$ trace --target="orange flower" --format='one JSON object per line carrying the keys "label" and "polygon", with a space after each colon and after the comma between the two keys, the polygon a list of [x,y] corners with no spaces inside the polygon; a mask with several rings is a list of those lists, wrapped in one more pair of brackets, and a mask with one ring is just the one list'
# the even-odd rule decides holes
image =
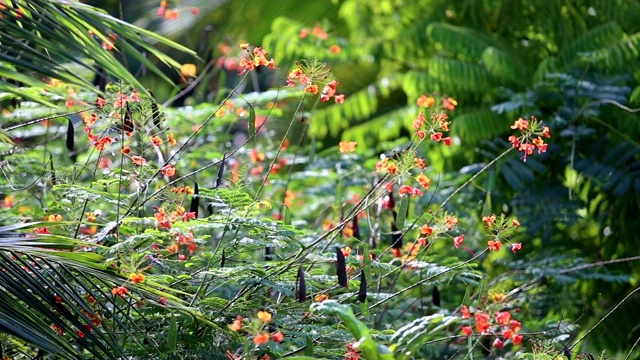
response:
{"label": "orange flower", "polygon": [[123,298],[124,298],[124,296],[128,294],[128,289],[124,287],[120,286],[120,287],[113,288],[111,292],[113,296],[114,295],[118,295]]}
{"label": "orange flower", "polygon": [[340,46],[336,45],[331,45],[329,49],[329,52],[335,54],[339,54],[341,53],[341,49]]}
{"label": "orange flower", "polygon": [[58,214],[52,214],[48,216],[48,221],[53,222],[62,221],[62,216]]}
{"label": "orange flower", "polygon": [[529,123],[527,120],[520,118],[519,119],[515,121],[513,125],[512,124],[511,129],[525,130],[529,125]]}
{"label": "orange flower", "polygon": [[177,141],[175,140],[174,135],[173,133],[169,133],[167,137],[167,142],[171,145],[176,145]]}
{"label": "orange flower", "polygon": [[132,160],[136,166],[141,166],[145,164],[147,160],[140,156],[134,155],[133,157],[132,155]]}
{"label": "orange flower", "polygon": [[136,283],[141,283],[145,281],[145,277],[144,274],[140,273],[132,273],[129,278],[130,278],[131,282]]}
{"label": "orange flower", "polygon": [[307,37],[308,35],[308,30],[305,28],[301,29],[301,30],[299,34],[300,39],[303,39]]}
{"label": "orange flower", "polygon": [[85,215],[87,219],[87,221],[92,222],[96,220],[96,217],[94,213],[92,212],[87,212]]}
{"label": "orange flower", "polygon": [[452,98],[445,98],[447,99],[443,99],[442,103],[444,108],[451,111],[454,110],[457,105],[458,104],[456,100]]}
{"label": "orange flower", "polygon": [[243,43],[238,46],[241,48],[241,49],[246,51],[248,49],[249,45],[248,43]]}
{"label": "orange flower", "polygon": [[131,148],[128,146],[126,146],[121,149],[121,153],[125,154],[129,154],[131,152]]}
{"label": "orange flower", "polygon": [[391,250],[393,254],[394,258],[400,258],[402,257],[402,253],[401,249],[397,249],[393,248]]}
{"label": "orange flower", "polygon": [[171,177],[175,175],[176,171],[175,167],[174,167],[170,165],[166,165],[166,166],[162,168],[162,174],[166,176]]}
{"label": "orange flower", "polygon": [[230,329],[235,332],[237,332],[241,330],[242,328],[242,320],[243,320],[242,316],[238,315],[236,319],[234,321],[230,326]]}
{"label": "orange flower", "polygon": [[315,302],[322,302],[329,299],[329,295],[327,294],[319,294],[321,295],[317,295],[314,299]]}
{"label": "orange flower", "polygon": [[502,293],[494,293],[492,296],[493,300],[496,302],[501,302],[505,300],[506,299],[506,295]]}
{"label": "orange flower", "polygon": [[272,314],[266,311],[258,311],[257,315],[258,319],[259,319],[264,322],[267,323],[271,322],[272,318]]}
{"label": "orange flower", "polygon": [[489,240],[488,242],[488,246],[490,250],[494,250],[496,251],[500,250],[502,246],[502,242],[498,241],[500,240],[492,241],[494,240]]}
{"label": "orange flower", "polygon": [[163,142],[163,141],[160,137],[156,136],[153,136],[151,139],[153,145],[158,146],[162,144]]}
{"label": "orange flower", "polygon": [[416,179],[420,185],[426,189],[428,189],[430,185],[431,180],[425,175],[421,173],[416,178]]}
{"label": "orange flower", "polygon": [[520,226],[520,222],[516,219],[513,219],[512,222],[512,226],[516,228]]}
{"label": "orange flower", "polygon": [[9,195],[4,198],[4,200],[0,203],[0,207],[9,208],[13,207],[14,205],[14,197],[11,195]]}
{"label": "orange flower", "polygon": [[257,163],[263,161],[265,158],[265,154],[258,151],[254,149],[253,148],[250,152],[250,156],[251,160],[253,163]]}
{"label": "orange flower", "polygon": [[489,329],[491,325],[489,321],[490,319],[489,315],[479,311],[474,314],[474,316],[476,323],[476,329],[478,333],[484,334]]}
{"label": "orange flower", "polygon": [[506,312],[497,312],[495,315],[495,316],[497,323],[503,326],[504,326],[508,325],[510,320],[511,320],[511,315],[509,312],[505,311]]}
{"label": "orange flower", "polygon": [[461,308],[461,316],[463,319],[467,319],[470,318],[470,311],[467,306],[464,306],[464,304]]}
{"label": "orange flower", "polygon": [[192,77],[196,77],[197,70],[196,65],[188,63],[182,65],[180,70],[182,75],[183,76],[187,78]]}
{"label": "orange flower", "polygon": [[420,158],[414,158],[414,161],[419,168],[424,169],[426,168],[426,161],[424,159]]}
{"label": "orange flower", "polygon": [[349,247],[344,247],[346,248],[341,248],[341,251],[345,257],[348,257],[351,253],[351,248]]}
{"label": "orange flower", "polygon": [[168,20],[174,20],[178,18],[179,16],[179,12],[177,9],[174,9],[170,10],[166,10],[164,14],[165,19]]}
{"label": "orange flower", "polygon": [[179,251],[179,245],[177,244],[173,244],[169,246],[168,245],[167,250],[171,253],[175,253]]}
{"label": "orange flower", "polygon": [[195,193],[194,189],[193,189],[189,186],[188,185],[184,187],[184,192],[187,194],[191,195]]}
{"label": "orange flower", "polygon": [[264,332],[261,332],[254,337],[254,343],[259,346],[259,345],[266,344],[269,340],[269,334]]}
{"label": "orange flower", "polygon": [[335,103],[340,104],[344,103],[345,99],[345,94],[338,94],[340,95],[336,95],[334,98]]}
{"label": "orange flower", "polygon": [[355,151],[356,150],[357,142],[351,141],[343,141],[339,143],[339,152],[344,153],[350,153]]}
{"label": "orange flower", "polygon": [[272,337],[275,342],[279,343],[283,341],[284,340],[284,336],[282,332],[278,332],[274,334],[273,335]]}
{"label": "orange flower", "polygon": [[317,85],[309,85],[305,88],[304,92],[310,92],[315,95],[316,94],[318,94],[319,90]]}
{"label": "orange flower", "polygon": [[421,234],[427,235],[431,235],[433,232],[433,228],[425,224],[421,228]]}
{"label": "orange flower", "polygon": [[312,34],[322,40],[326,40],[328,37],[328,33],[326,33],[323,29],[319,27],[315,27],[312,31]]}
{"label": "orange flower", "polygon": [[435,104],[435,100],[433,97],[425,95],[423,95],[419,97],[416,102],[418,106],[426,108],[428,108],[434,105]]}
{"label": "orange flower", "polygon": [[84,121],[87,127],[90,127],[94,125],[97,120],[98,119],[97,114],[93,113],[91,115],[84,118]]}

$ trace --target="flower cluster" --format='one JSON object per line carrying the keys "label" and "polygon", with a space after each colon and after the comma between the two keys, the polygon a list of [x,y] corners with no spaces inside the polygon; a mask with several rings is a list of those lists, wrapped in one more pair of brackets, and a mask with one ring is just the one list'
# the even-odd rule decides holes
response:
{"label": "flower cluster", "polygon": [[[180,13],[180,10],[176,8],[174,9],[167,9],[168,2],[166,0],[162,0],[159,7],[156,12],[156,15],[162,17],[167,20],[174,20],[178,18]],[[199,12],[199,8],[195,7],[191,7],[191,12],[195,17]]]}
{"label": "flower cluster", "polygon": [[443,137],[443,132],[449,131],[449,124],[450,126],[449,116],[444,110],[453,111],[457,105],[456,99],[448,98],[442,99],[442,104],[441,108],[435,106],[437,100],[431,96],[423,95],[418,98],[416,102],[419,107],[426,108],[435,108],[430,113],[427,120],[423,112],[420,112],[414,120],[411,127],[416,130],[415,134],[420,140],[424,140],[428,134],[431,141],[442,142],[449,147],[452,142],[451,137]]}
{"label": "flower cluster", "polygon": [[258,311],[254,320],[245,324],[244,318],[239,314],[230,326],[229,324],[229,329],[235,332],[245,331],[251,335],[253,335],[253,343],[258,346],[268,343],[271,338],[275,343],[280,343],[284,341],[284,334],[280,331],[273,333],[268,332],[264,329],[266,325],[272,322],[272,314],[266,311]]}
{"label": "flower cluster", "polygon": [[312,60],[305,59],[302,63],[296,62],[296,68],[290,72],[287,78],[287,86],[294,87],[297,82],[305,87],[304,91],[315,95],[319,93],[322,86],[321,101],[326,102],[333,98],[336,103],[343,103],[346,95],[342,94],[337,95],[337,91],[336,88],[339,83],[335,80],[327,81],[330,72],[325,63],[322,63],[314,59]]}
{"label": "flower cluster", "polygon": [[534,150],[537,148],[539,154],[546,152],[548,147],[548,144],[544,142],[543,138],[551,138],[549,127],[543,125],[541,121],[532,116],[529,121],[521,118],[515,121],[511,128],[511,129],[518,130],[521,132],[520,136],[511,135],[508,139],[514,148],[516,148],[523,153],[523,161],[526,161],[528,155],[533,154]]}
{"label": "flower cluster", "polygon": [[[480,308],[476,309],[472,316],[472,312],[468,307],[463,305],[461,309],[461,318],[475,321],[475,332],[481,336],[490,335],[495,336],[492,346],[498,349],[502,349],[507,341],[511,341],[515,345],[521,344],[524,338],[523,334],[519,334],[522,328],[522,323],[514,319],[510,311],[506,310],[504,302],[506,298],[505,294],[497,293],[492,295],[493,304],[489,304],[487,312]],[[467,336],[471,336],[475,333],[472,325],[462,326],[462,332]],[[501,309],[496,311],[495,309]]]}
{"label": "flower cluster", "polygon": [[509,242],[513,253],[515,253],[522,248],[522,243],[510,243],[508,234],[507,236],[506,233],[516,229],[520,226],[520,222],[514,218],[508,218],[503,214],[498,217],[494,214],[483,217],[482,221],[486,224],[485,227],[489,232],[490,239],[487,244],[489,250],[498,251],[502,248],[504,242]]}
{"label": "flower cluster", "polygon": [[252,51],[249,44],[243,43],[245,44],[240,44],[240,48],[248,53],[248,58],[241,59],[238,65],[242,70],[240,73],[241,74],[248,71],[252,71],[261,66],[266,67],[270,69],[275,69],[275,62],[273,58],[269,60],[266,59],[267,52],[260,47],[253,47]]}
{"label": "flower cluster", "polygon": [[[306,28],[301,28],[299,35],[299,39],[307,39],[312,40],[313,46],[318,47],[318,44],[323,42],[329,39],[329,33],[320,26],[316,26],[310,31]],[[329,46],[328,50],[330,54],[338,55],[342,52],[342,48],[337,44],[335,43]]]}

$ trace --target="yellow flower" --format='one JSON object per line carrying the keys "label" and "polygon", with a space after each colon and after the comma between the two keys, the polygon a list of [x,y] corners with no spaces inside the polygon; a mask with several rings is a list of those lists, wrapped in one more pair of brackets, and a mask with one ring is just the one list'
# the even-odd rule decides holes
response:
{"label": "yellow flower", "polygon": [[189,64],[183,64],[180,69],[182,76],[187,77],[195,77],[197,72],[197,70],[196,65],[188,63]]}
{"label": "yellow flower", "polygon": [[267,323],[271,322],[272,316],[273,315],[268,312],[264,311],[258,311],[257,315],[258,319],[259,319],[264,322]]}

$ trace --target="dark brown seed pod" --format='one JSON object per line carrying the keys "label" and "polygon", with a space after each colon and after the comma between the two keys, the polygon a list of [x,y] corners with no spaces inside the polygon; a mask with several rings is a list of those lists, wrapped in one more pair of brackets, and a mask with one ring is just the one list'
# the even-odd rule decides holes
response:
{"label": "dark brown seed pod", "polygon": [[161,125],[162,121],[162,115],[159,110],[158,106],[151,91],[148,92],[151,96],[151,101],[152,119],[154,124],[158,129],[162,129]]}
{"label": "dark brown seed pod", "polygon": [[339,247],[336,247],[337,261],[337,273],[339,286],[348,287],[347,280],[346,264],[346,260],[344,255]]}
{"label": "dark brown seed pod", "polygon": [[75,140],[74,137],[74,128],[73,123],[71,119],[69,119],[68,124],[67,134],[66,141],[66,148],[69,150],[70,154],[70,159],[74,162],[76,162],[77,158],[77,154],[75,154],[74,149]]}
{"label": "dark brown seed pod", "polygon": [[134,128],[133,116],[132,111],[128,102],[125,102],[125,112],[123,122],[123,129],[125,133],[130,134],[133,132]]}
{"label": "dark brown seed pod", "polygon": [[360,277],[360,286],[358,296],[358,300],[360,303],[364,303],[366,301],[367,297],[367,282],[366,277],[364,271],[362,271]]}
{"label": "dark brown seed pod", "polygon": [[356,214],[353,219],[352,226],[352,233],[354,238],[359,240],[360,238],[360,233],[358,219],[358,215]]}
{"label": "dark brown seed pod", "polygon": [[439,291],[437,287],[438,286],[434,286],[432,292],[432,301],[435,306],[439,307],[441,306],[440,295]]}
{"label": "dark brown seed pod", "polygon": [[225,249],[223,249],[222,252],[222,254],[220,262],[220,266],[221,268],[224,267],[226,262]]}
{"label": "dark brown seed pod", "polygon": [[55,170],[54,168],[52,156],[50,154],[49,163],[50,161],[51,177],[52,185],[56,185],[56,181]]}
{"label": "dark brown seed pod", "polygon": [[306,280],[305,280],[303,267],[304,266],[300,265],[297,276],[297,294],[296,299],[300,302],[304,302],[306,299]]}
{"label": "dark brown seed pod", "polygon": [[224,172],[225,163],[226,157],[226,152],[223,156],[217,177],[216,182],[216,188],[219,188],[222,184]]}
{"label": "dark brown seed pod", "polygon": [[190,208],[189,212],[195,212],[196,218],[198,217],[199,199],[199,195],[198,197],[199,192],[198,183],[194,181],[194,193],[191,202]]}

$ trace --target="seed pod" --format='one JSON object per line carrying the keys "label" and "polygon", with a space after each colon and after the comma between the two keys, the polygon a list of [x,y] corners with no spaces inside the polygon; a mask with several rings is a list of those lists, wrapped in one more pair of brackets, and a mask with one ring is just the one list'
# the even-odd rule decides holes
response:
{"label": "seed pod", "polygon": [[354,238],[359,240],[360,238],[360,233],[358,219],[358,215],[356,214],[353,219],[352,227],[353,235],[352,235]]}
{"label": "seed pod", "polygon": [[189,212],[193,212],[196,214],[196,218],[198,217],[199,199],[198,192],[199,194],[198,183],[194,181],[194,192],[191,203]]}
{"label": "seed pod", "polygon": [[215,188],[219,188],[222,185],[224,170],[226,156],[226,152],[223,156],[217,177],[216,181],[216,185]]}
{"label": "seed pod", "polygon": [[339,286],[348,287],[347,280],[346,264],[346,260],[344,255],[339,247],[336,247],[337,261],[337,273]]}
{"label": "seed pod", "polygon": [[438,289],[435,285],[433,288],[432,295],[432,300],[433,304],[437,307],[441,307],[440,294]]}
{"label": "seed pod", "polygon": [[360,281],[360,286],[358,295],[358,299],[360,303],[364,303],[366,301],[367,297],[367,282],[366,277],[364,271],[361,272]]}
{"label": "seed pod", "polygon": [[265,261],[272,261],[273,259],[273,250],[272,248],[267,246],[266,248],[265,246]]}
{"label": "seed pod", "polygon": [[125,102],[125,112],[123,122],[123,128],[125,132],[129,135],[133,132],[134,128],[133,117],[132,111],[128,102]]}
{"label": "seed pod", "polygon": [[148,92],[151,96],[151,103],[152,117],[154,125],[159,129],[162,130],[161,126],[163,114],[161,113],[160,112],[157,104],[151,91]]}
{"label": "seed pod", "polygon": [[70,159],[74,162],[76,162],[77,158],[77,154],[74,153],[74,128],[73,123],[71,119],[69,119],[68,124],[67,134],[66,141],[66,148],[69,150],[70,154]]}
{"label": "seed pod", "polygon": [[220,266],[221,268],[224,267],[226,262],[225,249],[223,249],[222,252],[221,260],[220,262]]}
{"label": "seed pod", "polygon": [[304,302],[306,299],[306,282],[305,280],[303,267],[301,264],[298,271],[297,280],[297,288],[298,290],[296,299],[300,302]]}
{"label": "seed pod", "polygon": [[54,168],[52,156],[50,154],[50,159],[49,159],[51,171],[51,177],[52,185],[56,185],[56,181],[55,170]]}
{"label": "seed pod", "polygon": [[388,194],[389,199],[387,203],[388,208],[390,209],[394,209],[395,207],[395,203],[393,195],[393,191],[389,191]]}

